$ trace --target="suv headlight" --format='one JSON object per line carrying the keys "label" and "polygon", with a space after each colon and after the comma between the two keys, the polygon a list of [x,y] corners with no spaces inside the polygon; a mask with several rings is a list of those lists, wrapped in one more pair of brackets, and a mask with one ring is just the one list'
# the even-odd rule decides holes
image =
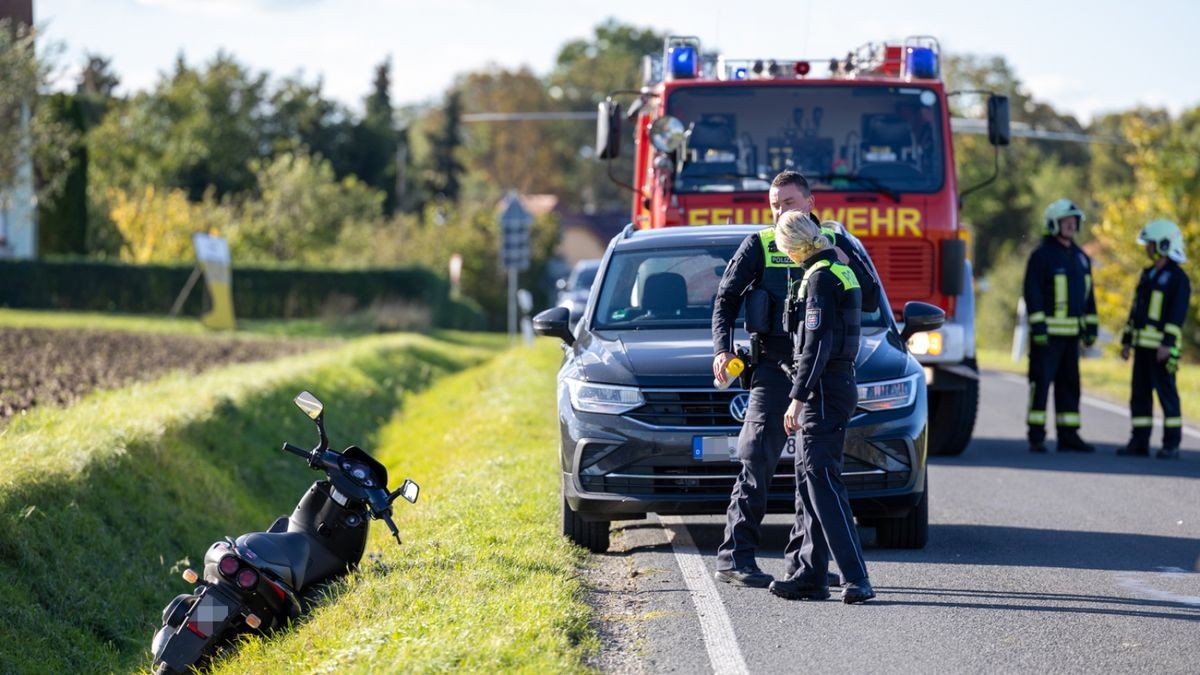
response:
{"label": "suv headlight", "polygon": [[943,351],[944,342],[942,333],[937,331],[930,331],[915,334],[909,338],[908,343],[909,350],[913,355],[918,356],[928,355],[931,356],[940,356]]}
{"label": "suv headlight", "polygon": [[592,383],[568,377],[567,382],[572,407],[578,411],[594,413],[619,414],[632,410],[644,404],[644,399],[639,389],[631,387]]}
{"label": "suv headlight", "polygon": [[858,407],[870,411],[892,410],[907,407],[914,403],[918,387],[917,378],[922,375],[918,373],[901,379],[858,384]]}

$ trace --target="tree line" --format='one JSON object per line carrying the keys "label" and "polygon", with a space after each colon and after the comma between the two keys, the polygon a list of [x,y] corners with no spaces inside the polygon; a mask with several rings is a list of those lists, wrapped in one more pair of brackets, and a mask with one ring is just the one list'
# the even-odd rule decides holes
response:
{"label": "tree line", "polygon": [[[464,124],[463,115],[481,112],[592,112],[608,92],[639,87],[641,57],[661,49],[663,33],[608,19],[585,37],[564,42],[549,73],[490,65],[459,75],[438,101],[401,106],[392,101],[393,64],[386,58],[364,77],[365,96],[358,111],[325,95],[322,80],[255,72],[226,52],[197,64],[181,56],[149,89],[118,96],[120,76],[104,56],[88,55],[73,91],[45,94],[47,58],[24,63],[4,56],[23,53],[8,31],[0,31],[0,107],[19,85],[41,91],[36,107],[42,253],[155,261],[188,259],[190,232],[209,229],[229,237],[236,260],[350,266],[420,263],[441,271],[454,251],[465,255],[464,292],[502,316],[494,207],[506,190],[554,194],[563,206],[585,212],[627,213],[629,195],[608,181],[605,164],[591,160],[595,126],[581,121],[528,121]],[[960,217],[970,227],[975,267],[986,283],[981,299],[981,336],[996,336],[1011,328],[1024,253],[1036,243],[1044,205],[1064,195],[1084,206],[1088,216],[1081,240],[1094,254],[1102,317],[1112,331],[1120,324],[1140,259],[1133,240],[1141,224],[1155,217],[1173,218],[1184,230],[1191,254],[1199,254],[1200,108],[1175,116],[1162,109],[1137,108],[1100,115],[1085,123],[1034,96],[1003,57],[966,54],[946,59],[947,90],[983,89],[1010,96],[1013,120],[1037,129],[1088,134],[1105,142],[1085,144],[1019,139],[1002,152],[1000,180],[965,199]],[[954,136],[959,188],[978,183],[992,172],[992,149],[981,136]],[[554,217],[543,217],[535,227],[533,265],[523,282],[537,288],[557,240]],[[981,98],[959,95],[950,99],[953,115],[981,118]],[[619,175],[630,176],[632,161],[627,152],[614,169]],[[7,165],[0,149],[0,178]]]}

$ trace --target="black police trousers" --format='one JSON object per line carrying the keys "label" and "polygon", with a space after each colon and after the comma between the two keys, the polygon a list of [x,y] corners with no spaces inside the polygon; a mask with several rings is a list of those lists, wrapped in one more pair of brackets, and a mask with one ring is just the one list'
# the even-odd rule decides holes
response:
{"label": "black police trousers", "polygon": [[1050,388],[1053,383],[1057,431],[1060,439],[1077,435],[1080,424],[1079,408],[1081,395],[1079,366],[1080,352],[1079,338],[1050,336],[1045,346],[1031,345],[1029,361],[1028,377],[1030,389],[1027,420],[1029,441],[1039,443],[1045,440],[1046,408]]}
{"label": "black police trousers", "polygon": [[857,392],[853,367],[849,364],[837,368],[832,361],[819,381],[819,385],[803,408],[795,468],[796,480],[796,519],[785,553],[788,578],[816,586],[826,586],[830,555],[835,560],[845,582],[855,582],[868,576],[846,489],[841,477],[846,426],[856,406]]}
{"label": "black police trousers", "polygon": [[1157,392],[1158,398],[1163,411],[1164,425],[1162,447],[1168,449],[1179,448],[1182,438],[1182,422],[1180,398],[1178,393],[1175,374],[1167,372],[1165,363],[1157,361],[1156,348],[1134,348],[1133,353],[1133,364],[1130,406],[1132,422],[1132,444],[1148,448],[1151,432],[1153,409],[1153,392]]}
{"label": "black police trousers", "polygon": [[778,362],[764,358],[754,369],[751,382],[749,407],[738,440],[737,455],[742,467],[733,487],[728,508],[724,539],[717,551],[717,570],[728,570],[757,565],[755,555],[760,539],[760,528],[766,509],[769,487],[785,446],[789,441],[783,426],[783,415],[790,400],[789,395],[792,383]]}

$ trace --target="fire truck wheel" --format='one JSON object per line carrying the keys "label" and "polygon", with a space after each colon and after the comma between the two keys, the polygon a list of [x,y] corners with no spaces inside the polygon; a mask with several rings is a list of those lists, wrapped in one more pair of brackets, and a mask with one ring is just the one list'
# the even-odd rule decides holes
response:
{"label": "fire truck wheel", "polygon": [[[932,456],[951,456],[958,455],[965,451],[970,441],[977,416],[979,397],[979,380],[964,380],[964,389],[944,391],[930,392],[929,401],[930,418],[928,452]],[[974,359],[966,363],[976,370]]]}

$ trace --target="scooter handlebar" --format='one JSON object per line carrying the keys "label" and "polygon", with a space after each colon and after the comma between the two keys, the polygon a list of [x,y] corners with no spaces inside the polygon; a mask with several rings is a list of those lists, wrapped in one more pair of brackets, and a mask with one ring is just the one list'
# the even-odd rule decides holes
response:
{"label": "scooter handlebar", "polygon": [[292,444],[285,442],[283,445],[282,449],[303,458],[311,463],[312,457],[312,453]]}

